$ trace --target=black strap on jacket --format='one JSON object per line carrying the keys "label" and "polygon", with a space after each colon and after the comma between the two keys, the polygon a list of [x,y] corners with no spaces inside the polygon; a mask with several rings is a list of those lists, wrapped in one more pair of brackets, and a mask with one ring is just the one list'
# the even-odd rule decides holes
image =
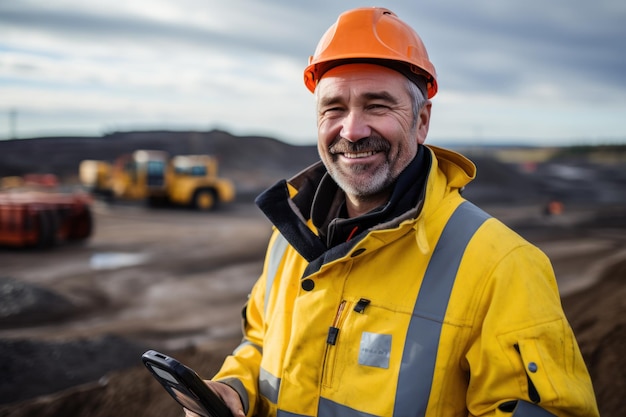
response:
{"label": "black strap on jacket", "polygon": [[[514,401],[515,405],[513,409],[511,417],[555,417],[555,415],[549,412],[537,405],[523,400]],[[502,409],[502,406],[498,408]]]}

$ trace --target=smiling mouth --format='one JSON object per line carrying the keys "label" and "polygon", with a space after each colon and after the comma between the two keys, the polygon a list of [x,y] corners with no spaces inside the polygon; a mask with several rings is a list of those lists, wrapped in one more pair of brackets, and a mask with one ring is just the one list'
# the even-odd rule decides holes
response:
{"label": "smiling mouth", "polygon": [[375,151],[367,151],[365,152],[359,152],[355,153],[347,152],[343,153],[343,157],[350,159],[356,159],[365,158],[373,155],[379,152]]}
{"label": "smiling mouth", "polygon": [[390,144],[380,136],[374,135],[361,139],[356,142],[352,142],[340,137],[337,139],[329,146],[328,151],[336,158],[340,156],[348,160],[355,160],[365,159],[381,153],[387,153],[390,149]]}

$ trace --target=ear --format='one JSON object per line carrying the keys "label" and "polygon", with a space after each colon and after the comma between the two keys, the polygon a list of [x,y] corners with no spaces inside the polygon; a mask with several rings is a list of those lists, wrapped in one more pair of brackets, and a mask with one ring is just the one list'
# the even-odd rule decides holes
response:
{"label": "ear", "polygon": [[429,99],[424,106],[420,110],[418,117],[416,129],[417,139],[419,144],[423,144],[425,141],[429,130],[429,126],[431,111],[432,104]]}

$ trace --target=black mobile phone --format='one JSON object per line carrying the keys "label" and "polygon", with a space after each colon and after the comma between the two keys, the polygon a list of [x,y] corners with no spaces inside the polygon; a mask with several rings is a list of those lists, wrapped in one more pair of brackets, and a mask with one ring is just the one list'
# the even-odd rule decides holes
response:
{"label": "black mobile phone", "polygon": [[198,414],[208,417],[232,417],[231,412],[221,398],[212,391],[204,382],[195,371],[179,362],[175,359],[162,353],[152,350],[148,350],[142,356],[142,360],[147,368],[173,398],[182,406]]}

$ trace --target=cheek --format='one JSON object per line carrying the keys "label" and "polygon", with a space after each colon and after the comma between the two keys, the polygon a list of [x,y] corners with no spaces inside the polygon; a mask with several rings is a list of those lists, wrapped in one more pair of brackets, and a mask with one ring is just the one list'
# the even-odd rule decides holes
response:
{"label": "cheek", "polygon": [[404,137],[404,138],[396,144],[395,149],[396,154],[395,157],[390,156],[390,159],[396,161],[396,164],[399,169],[403,169],[412,161],[415,156],[417,152],[419,140],[414,136]]}
{"label": "cheek", "polygon": [[318,122],[318,148],[321,152],[323,149],[325,152],[335,139],[337,137],[336,128],[327,120],[322,120]]}
{"label": "cheek", "polygon": [[329,152],[330,141],[329,143],[327,139],[326,139],[320,135],[318,135],[318,139],[317,146],[319,156],[322,162],[326,165],[331,160],[331,156]]}
{"label": "cheek", "polygon": [[324,159],[325,156],[328,148],[326,145],[324,145],[321,138],[318,138],[317,146],[318,152],[321,158]]}

